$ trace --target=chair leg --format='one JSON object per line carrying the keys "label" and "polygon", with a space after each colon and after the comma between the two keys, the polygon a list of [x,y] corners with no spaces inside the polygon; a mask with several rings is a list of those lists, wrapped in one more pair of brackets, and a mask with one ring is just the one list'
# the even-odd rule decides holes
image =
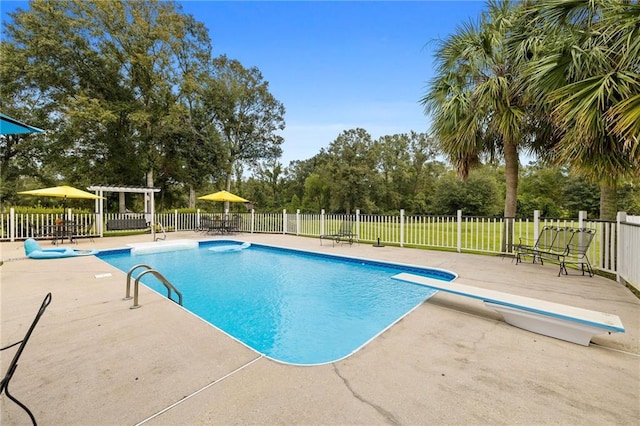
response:
{"label": "chair leg", "polygon": [[[45,297],[33,321],[24,338],[20,341],[20,345],[15,354],[9,366],[6,374],[0,383],[0,395],[2,392],[6,393],[7,397],[23,409],[29,415],[34,426],[36,425],[36,421],[32,413],[26,406],[11,395],[8,388],[11,379],[17,368],[19,359],[32,333],[41,317],[50,303],[51,303],[52,297],[51,293],[48,293]],[[1,349],[4,350],[16,345],[16,344],[10,345]]]}
{"label": "chair leg", "polygon": [[10,400],[11,400],[23,409],[29,416],[34,426],[38,425],[37,424],[37,423],[34,416],[27,406],[22,403],[10,394],[8,387],[9,383],[8,379],[7,381],[4,385],[4,392]]}

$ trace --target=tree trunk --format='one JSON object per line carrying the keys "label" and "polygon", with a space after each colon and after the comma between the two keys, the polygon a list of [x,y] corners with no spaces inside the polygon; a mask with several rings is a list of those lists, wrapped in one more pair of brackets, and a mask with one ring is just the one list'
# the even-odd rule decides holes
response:
{"label": "tree trunk", "polygon": [[196,192],[193,186],[191,184],[189,187],[189,207],[190,209],[194,209],[196,205]]}
{"label": "tree trunk", "polygon": [[505,141],[504,146],[505,171],[506,191],[505,197],[504,220],[505,225],[504,232],[504,238],[502,248],[502,252],[511,252],[513,240],[513,227],[516,214],[517,204],[517,196],[518,178],[519,162],[517,146],[513,143]]}
{"label": "tree trunk", "polygon": [[[148,171],[146,174],[146,185],[148,188],[152,188],[154,179],[153,175],[153,171]],[[151,201],[150,197],[145,197],[144,204],[144,210],[147,215],[151,212]]]}
{"label": "tree trunk", "polygon": [[617,192],[617,183],[601,182],[600,185],[600,220],[616,220],[617,210],[617,203],[618,199]]}
{"label": "tree trunk", "polygon": [[[230,166],[226,173],[225,188],[226,191],[230,192],[232,176],[232,167]],[[224,210],[225,214],[229,211],[230,205],[229,201],[225,201],[224,204]]]}

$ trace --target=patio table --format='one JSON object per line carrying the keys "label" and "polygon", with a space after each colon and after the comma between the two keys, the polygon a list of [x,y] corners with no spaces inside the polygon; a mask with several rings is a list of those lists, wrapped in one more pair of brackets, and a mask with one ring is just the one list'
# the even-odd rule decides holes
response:
{"label": "patio table", "polygon": [[62,244],[67,237],[72,244],[74,241],[74,237],[77,233],[77,229],[78,227],[76,223],[72,221],[65,221],[65,222],[57,224],[43,226],[43,234],[40,236],[47,237],[53,237],[52,244],[58,245],[58,239]]}

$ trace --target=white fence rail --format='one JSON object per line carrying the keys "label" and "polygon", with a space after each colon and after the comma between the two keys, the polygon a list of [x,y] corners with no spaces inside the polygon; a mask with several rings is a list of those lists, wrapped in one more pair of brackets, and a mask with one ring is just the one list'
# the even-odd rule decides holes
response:
{"label": "white fence rail", "polygon": [[[405,215],[403,210],[394,215],[364,215],[358,211],[354,214],[326,214],[323,210],[320,214],[286,213],[260,213],[252,212],[239,214],[239,231],[246,233],[276,233],[315,237],[334,233],[347,222],[360,243],[380,243],[390,245],[444,249],[460,252],[477,252],[508,255],[513,253],[513,247],[522,241],[530,244],[534,242],[543,226],[547,225],[594,229],[596,234],[587,254],[594,268],[613,274],[640,289],[640,228],[640,217],[619,213],[617,221],[589,220],[583,211],[577,219],[564,219],[542,218],[537,211],[532,218],[513,220],[512,241],[505,241],[505,219],[465,216],[459,210],[455,216],[423,216]],[[130,229],[107,231],[108,222],[135,218],[144,218],[153,225],[154,230],[167,232],[191,230],[199,231],[202,216],[216,217],[216,215],[201,212],[189,213],[157,213],[153,219],[148,215],[119,214],[109,213],[102,216],[92,214],[74,213],[69,208],[64,214],[64,219],[73,225],[74,238],[94,237],[144,231],[144,229]],[[33,214],[17,214],[12,207],[9,213],[0,213],[0,241],[12,241],[30,238],[46,239],[55,237],[50,231],[56,227],[61,215]]]}

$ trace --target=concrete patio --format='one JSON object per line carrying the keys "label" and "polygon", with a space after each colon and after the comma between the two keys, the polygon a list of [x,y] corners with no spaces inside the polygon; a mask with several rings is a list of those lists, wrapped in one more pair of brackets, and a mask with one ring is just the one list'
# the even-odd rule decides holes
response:
{"label": "concrete patio", "polygon": [[[528,332],[506,324],[498,314],[477,301],[440,292],[351,357],[331,364],[309,367],[283,365],[260,355],[147,288],[140,288],[140,309],[130,310],[131,301],[123,301],[126,274],[92,256],[51,260],[25,259],[21,242],[0,244],[1,269],[1,347],[22,339],[47,292],[53,293],[53,300],[30,339],[10,385],[10,393],[30,408],[40,425],[155,425],[248,424],[273,425],[296,424],[466,424],[573,424],[578,425],[637,424],[640,414],[640,300],[625,287],[604,277],[584,277],[575,271],[568,276],[557,277],[557,265],[516,264],[507,258],[392,247],[377,248],[367,244],[321,246],[318,239],[266,234],[237,234],[233,239],[351,256],[448,269],[481,287],[619,315],[627,331],[623,334],[599,335],[586,347]],[[117,248],[131,242],[151,241],[150,235],[82,240],[74,248]],[[1,425],[30,425],[30,419],[23,410],[3,395]],[[170,233],[168,239],[210,239],[194,232]],[[17,348],[2,351],[2,376]]]}

